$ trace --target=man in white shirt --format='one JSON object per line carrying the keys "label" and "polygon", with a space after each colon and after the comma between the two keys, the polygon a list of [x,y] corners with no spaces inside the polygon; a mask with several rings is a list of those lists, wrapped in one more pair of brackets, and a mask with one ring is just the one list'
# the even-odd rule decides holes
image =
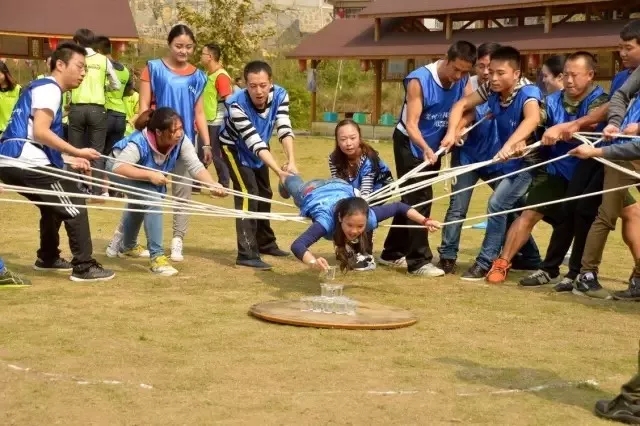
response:
{"label": "man in white shirt", "polygon": [[[53,205],[40,205],[40,247],[34,269],[50,271],[71,271],[70,279],[74,281],[101,281],[113,278],[116,274],[103,268],[92,256],[92,244],[88,217],[84,199],[72,197],[68,193],[78,193],[78,186],[70,180],[56,178],[43,172],[51,173],[67,164],[73,169],[83,172],[90,171],[90,160],[98,160],[100,153],[90,148],[78,149],[62,139],[62,93],[79,86],[85,76],[85,49],[73,43],[62,43],[51,56],[51,76],[33,81],[25,88],[12,112],[7,128],[0,141],[0,179],[7,184],[56,192],[48,194],[21,194],[35,203],[53,203]],[[63,221],[68,235],[70,248],[73,255],[72,263],[60,258],[59,241],[59,229]]]}

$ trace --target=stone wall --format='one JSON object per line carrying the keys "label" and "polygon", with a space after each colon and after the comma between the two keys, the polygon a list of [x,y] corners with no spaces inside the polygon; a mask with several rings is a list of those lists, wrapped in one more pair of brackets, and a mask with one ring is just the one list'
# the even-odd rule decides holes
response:
{"label": "stone wall", "polygon": [[[304,34],[315,32],[330,22],[332,18],[332,7],[321,0],[270,0],[279,11],[265,19],[266,25],[275,25],[278,30],[277,38],[287,38],[281,41],[285,44],[296,44]],[[170,28],[178,22],[176,16],[176,0],[129,0],[130,5],[140,36],[144,38],[164,40]],[[205,10],[208,5],[207,0],[184,0],[189,3],[196,9]]]}

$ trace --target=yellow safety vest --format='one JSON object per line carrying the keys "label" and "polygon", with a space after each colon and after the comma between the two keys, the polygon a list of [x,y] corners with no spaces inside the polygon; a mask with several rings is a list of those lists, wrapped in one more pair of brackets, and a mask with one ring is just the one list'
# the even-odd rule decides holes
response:
{"label": "yellow safety vest", "polygon": [[21,88],[20,84],[16,84],[13,90],[9,91],[0,91],[0,133],[6,129],[14,107],[19,97]]}
{"label": "yellow safety vest", "polygon": [[130,74],[128,69],[125,66],[123,70],[114,69],[117,75],[120,82],[120,89],[116,91],[110,91],[105,93],[106,100],[105,105],[105,109],[125,114],[126,112],[123,97],[126,86],[129,80]]}
{"label": "yellow safety vest", "polygon": [[130,121],[137,113],[139,102],[139,93],[134,91],[132,95],[123,97],[124,104],[127,123],[125,134],[127,136],[133,133],[135,129],[130,123]]}
{"label": "yellow safety vest", "polygon": [[105,86],[107,78],[107,57],[98,53],[86,57],[86,63],[87,71],[83,81],[79,87],[72,90],[71,102],[74,104],[88,104],[105,105]]}
{"label": "yellow safety vest", "polygon": [[219,102],[217,89],[215,84],[219,75],[223,74],[229,77],[229,74],[222,68],[208,75],[206,85],[203,94],[203,102],[205,117],[207,121],[212,121],[216,119],[218,111],[217,112]]}

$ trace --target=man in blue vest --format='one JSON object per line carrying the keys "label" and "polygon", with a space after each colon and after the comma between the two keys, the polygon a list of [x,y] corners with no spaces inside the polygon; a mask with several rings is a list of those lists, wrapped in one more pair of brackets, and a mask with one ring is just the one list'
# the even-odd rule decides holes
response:
{"label": "man in blue vest", "polygon": [[[450,108],[467,93],[472,92],[469,74],[476,60],[476,46],[466,41],[458,41],[449,47],[446,58],[414,70],[404,80],[406,94],[399,121],[393,133],[394,154],[397,176],[400,178],[425,161],[431,164],[422,171],[437,171],[440,167],[440,158],[434,156],[447,130],[447,124]],[[385,241],[383,252],[378,260],[380,264],[393,267],[406,267],[409,274],[420,276],[442,276],[445,272],[431,263],[433,255],[428,242],[426,229],[410,229],[397,227],[391,229]],[[402,196],[402,202],[412,205],[428,202],[433,198],[433,191],[430,186],[422,190],[411,192]],[[427,218],[430,214],[431,203],[417,207],[418,211]],[[408,225],[406,216],[396,216],[393,221],[393,225]],[[406,186],[427,179],[423,178],[410,179],[401,186]]]}
{"label": "man in blue vest", "polygon": [[[225,100],[226,114],[220,133],[220,139],[223,149],[223,157],[229,169],[234,189],[264,198],[271,199],[273,195],[270,184],[269,169],[273,170],[282,180],[292,173],[297,173],[294,156],[293,145],[294,136],[289,115],[289,96],[286,89],[272,83],[272,68],[264,61],[251,61],[244,67],[244,78],[246,82],[246,89],[233,94]],[[238,252],[236,264],[261,270],[268,270],[273,267],[262,260],[260,254],[276,256],[289,256],[288,252],[279,249],[275,235],[268,220],[236,219],[236,227]],[[270,212],[271,206],[268,202],[258,201],[236,196],[234,200],[235,208],[240,210],[266,213]],[[270,139],[275,129],[288,161],[283,167],[279,167],[270,150]]]}
{"label": "man in blue vest", "polygon": [[[28,200],[52,205],[40,205],[40,247],[34,269],[46,271],[71,271],[70,279],[74,281],[104,281],[115,277],[114,272],[104,269],[92,256],[92,243],[88,218],[84,199],[73,197],[68,193],[78,193],[79,189],[74,182],[42,173],[47,168],[54,167],[61,168],[66,164],[77,171],[86,172],[90,171],[90,160],[97,160],[101,153],[88,148],[78,149],[62,139],[62,93],[79,86],[85,75],[85,49],[73,43],[63,43],[52,54],[50,76],[31,82],[23,91],[12,113],[8,126],[0,141],[0,179],[7,184],[55,192],[39,194],[23,194]],[[65,225],[73,258],[70,263],[60,257],[59,242],[59,231],[61,223]]]}
{"label": "man in blue vest", "polygon": [[[540,110],[543,116],[542,125],[548,127],[584,116],[608,101],[608,96],[601,87],[593,83],[596,70],[596,59],[591,53],[580,51],[567,56],[563,71],[564,89],[547,96],[544,107]],[[568,157],[549,164],[537,175],[529,189],[525,205],[532,206],[573,196],[583,193],[591,174],[591,163],[582,162],[573,157]],[[504,261],[509,265],[517,252],[529,238],[535,225],[544,218],[557,230],[570,235],[575,235],[575,226],[567,226],[585,222],[587,232],[590,225],[589,220],[581,221],[582,215],[563,203],[527,209],[510,225],[502,251],[494,265],[498,265]],[[571,267],[573,275],[566,279],[572,281],[576,278],[580,268],[579,262],[586,237],[586,232],[579,232],[581,238],[574,245],[573,261]],[[550,159],[563,156],[576,145],[573,141],[556,141],[548,147]],[[506,279],[509,270],[497,267],[488,272],[492,277],[492,283],[500,283]],[[522,280],[520,285],[541,285],[540,281]],[[535,277],[542,274],[541,278],[551,278],[541,269]],[[587,175],[581,170],[586,166]],[[582,224],[580,231],[586,229]],[[570,245],[572,239],[567,239]],[[566,204],[577,205],[573,202]],[[566,215],[569,210],[572,214]]]}

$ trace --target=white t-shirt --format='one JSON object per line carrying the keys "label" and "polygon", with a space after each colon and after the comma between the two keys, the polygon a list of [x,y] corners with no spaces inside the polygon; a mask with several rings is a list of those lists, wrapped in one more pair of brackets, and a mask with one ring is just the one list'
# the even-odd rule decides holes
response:
{"label": "white t-shirt", "polygon": [[[58,111],[61,104],[62,94],[61,90],[57,84],[46,84],[31,90],[32,100],[31,111],[29,112],[27,138],[33,140],[33,122],[32,117],[37,109],[47,109],[53,112],[54,116]],[[51,165],[51,163],[44,151],[31,143],[25,142],[21,155],[16,159],[12,159],[0,158],[0,167],[30,168],[34,167]],[[46,77],[52,79],[54,77]]]}

